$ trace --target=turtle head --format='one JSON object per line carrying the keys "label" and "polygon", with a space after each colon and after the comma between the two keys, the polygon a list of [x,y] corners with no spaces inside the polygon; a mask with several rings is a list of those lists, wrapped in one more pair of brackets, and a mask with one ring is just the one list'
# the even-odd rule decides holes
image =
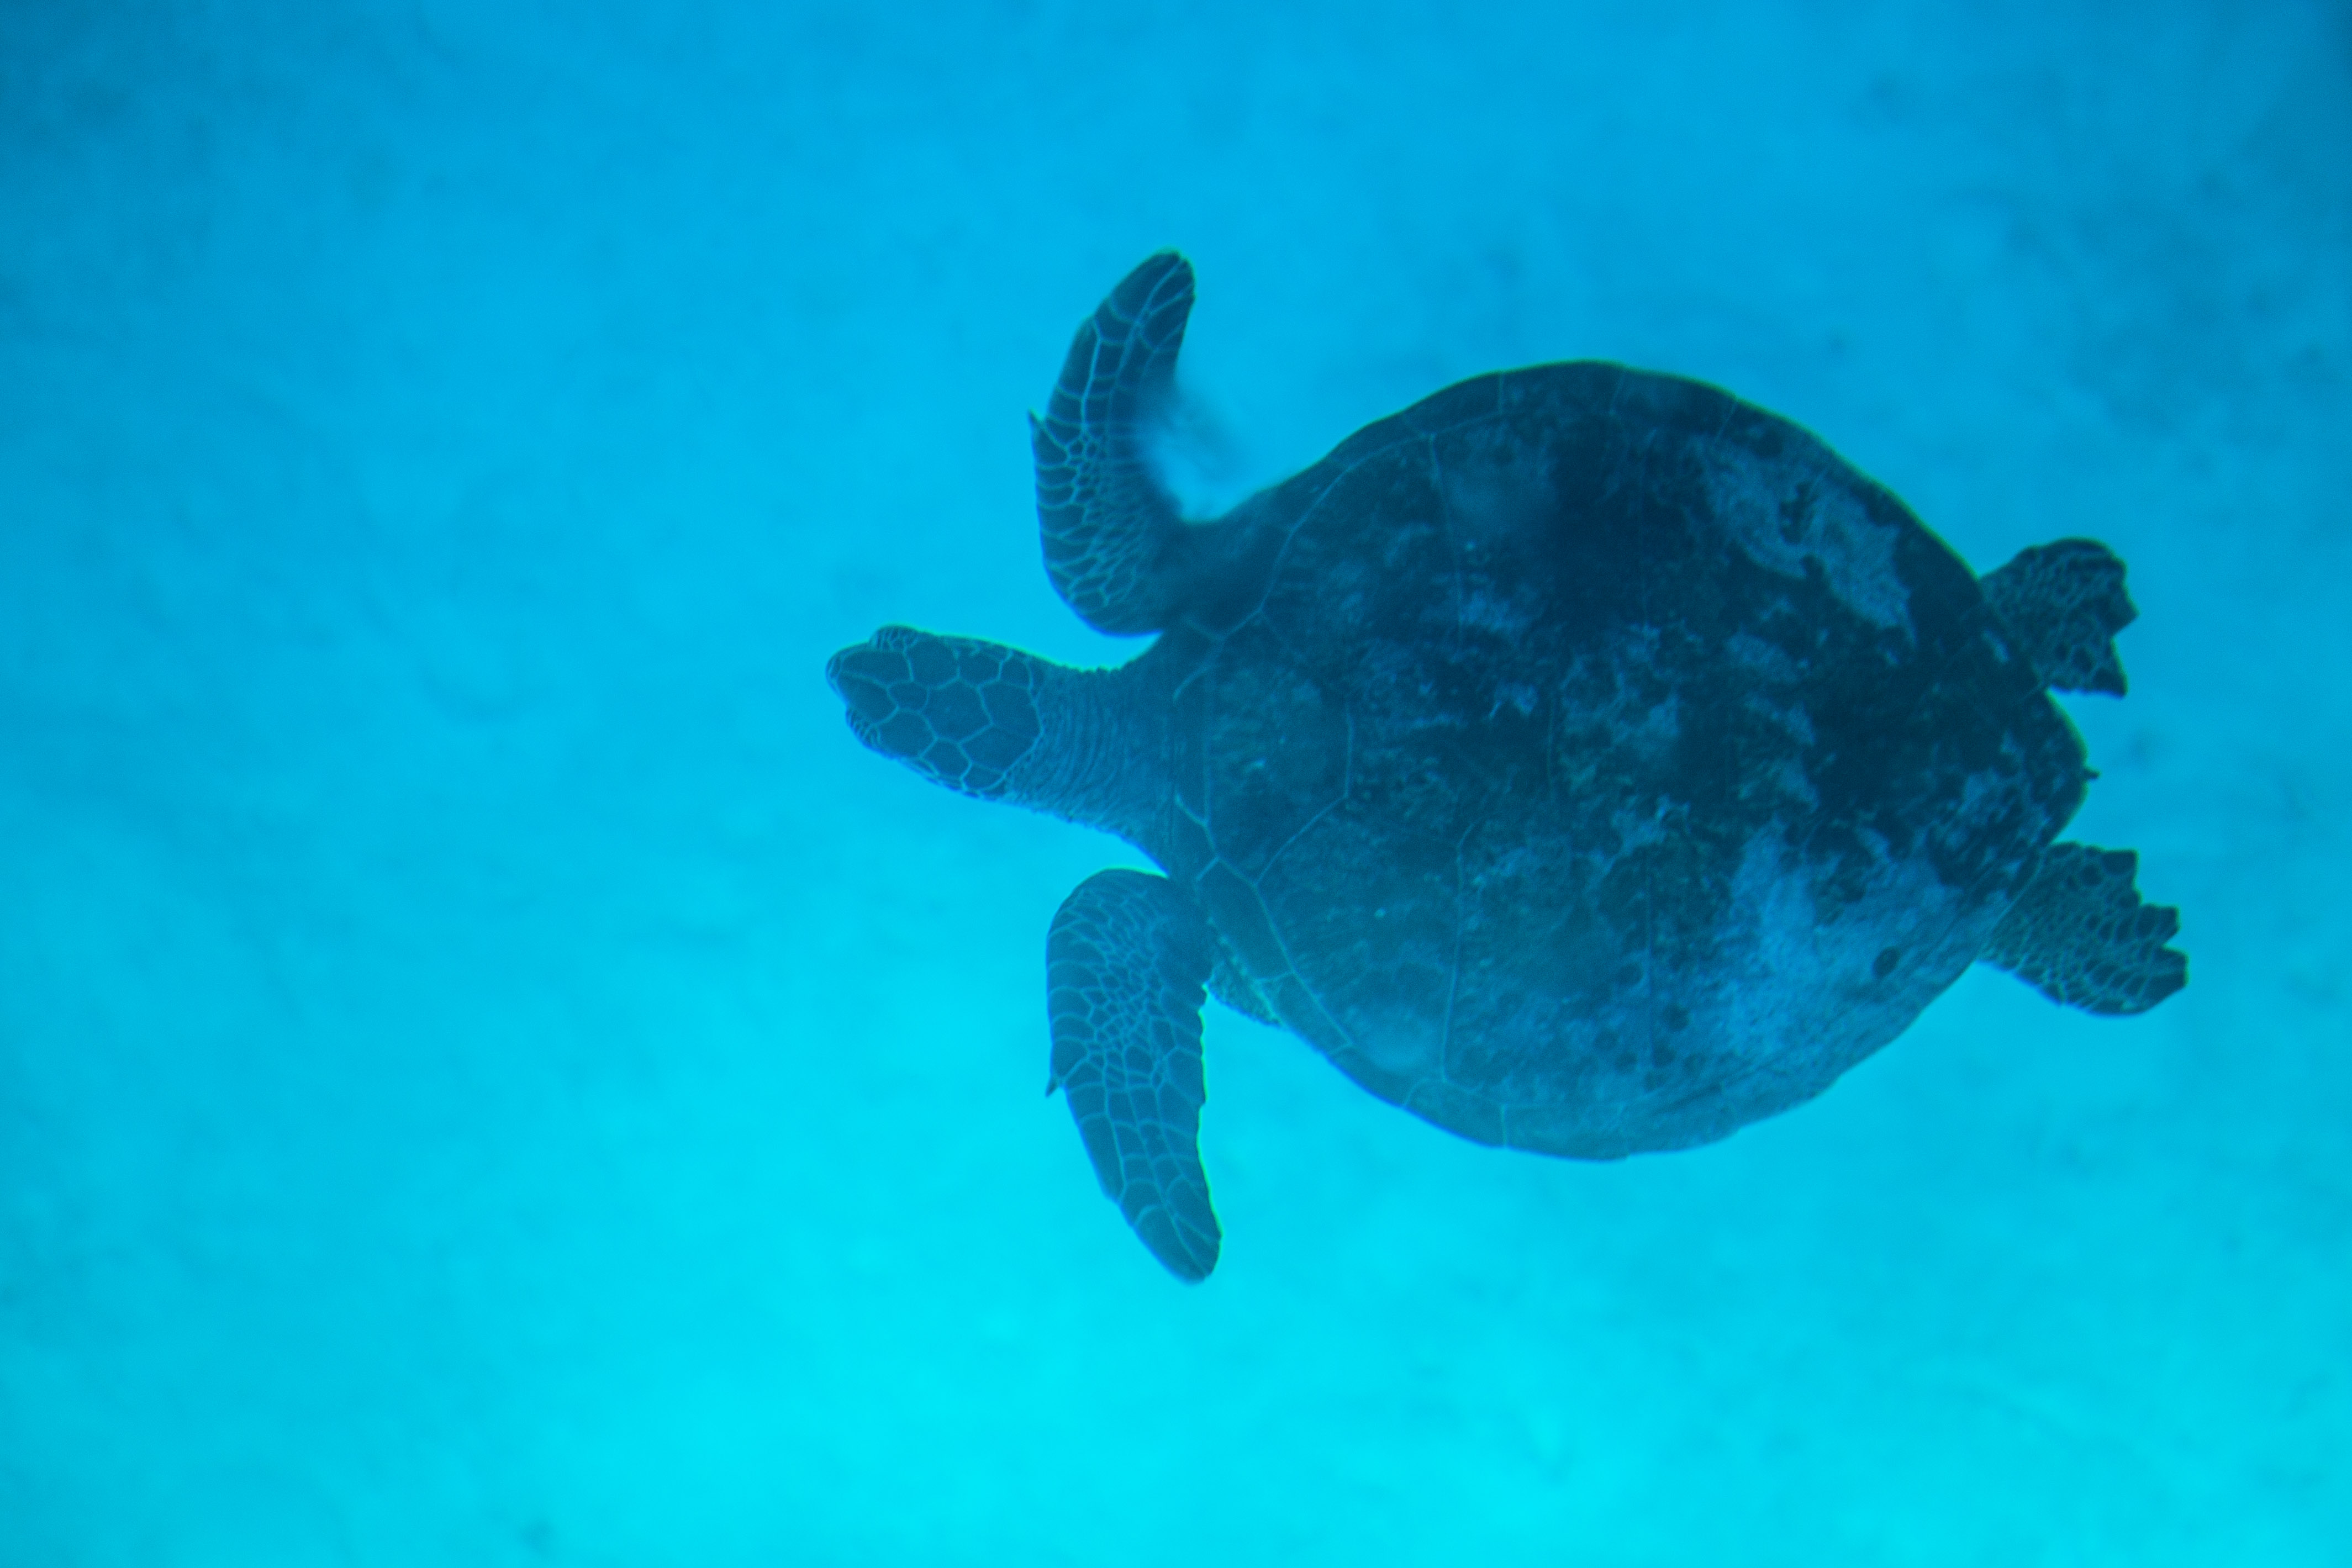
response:
{"label": "turtle head", "polygon": [[1025,794],[1015,776],[1038,747],[1043,733],[1038,701],[1048,666],[1027,653],[977,640],[940,636],[905,627],[888,625],[863,643],[841,650],[827,662],[826,679],[845,705],[849,727],[864,745],[960,793],[990,800]]}

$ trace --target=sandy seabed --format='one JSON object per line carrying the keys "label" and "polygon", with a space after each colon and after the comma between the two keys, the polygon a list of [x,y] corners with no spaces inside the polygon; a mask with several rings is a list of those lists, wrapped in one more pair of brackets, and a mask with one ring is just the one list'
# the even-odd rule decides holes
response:
{"label": "sandy seabed", "polygon": [[[278,5],[124,3],[0,10],[0,1565],[514,1564],[2339,1564],[2352,1537],[2352,16],[2338,3],[1613,5]],[[2074,835],[2142,852],[2141,887],[2183,910],[2191,988],[2142,1019],[2087,1019],[1981,967],[1822,1100],[1700,1152],[1591,1166],[1479,1150],[1373,1102],[1287,1036],[1215,1013],[1203,1145],[1228,1243],[1207,1286],[1178,1287],[1127,1234],[1045,1083],[1043,932],[1070,886],[1129,853],[1110,840],[937,792],[856,747],[818,673],[826,653],[888,620],[992,637],[1076,664],[1129,657],[1067,613],[1039,570],[1024,430],[1078,318],[1140,256],[1171,244],[1200,266],[1180,487],[1214,508],[1454,378],[1504,365],[1597,356],[1708,379],[1812,427],[1985,569],[2052,537],[2096,536],[2131,563],[2130,697],[2070,700],[2101,775]]]}

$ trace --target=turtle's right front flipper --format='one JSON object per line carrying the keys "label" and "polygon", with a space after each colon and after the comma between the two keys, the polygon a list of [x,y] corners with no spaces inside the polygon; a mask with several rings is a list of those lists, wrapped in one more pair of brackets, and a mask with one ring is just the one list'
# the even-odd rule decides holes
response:
{"label": "turtle's right front flipper", "polygon": [[2178,909],[2143,903],[2136,887],[2137,854],[2128,851],[2105,851],[2071,841],[2051,844],[2031,883],[1994,931],[1982,957],[2012,972],[2056,1001],[2101,1015],[2142,1013],[2186,986],[2187,958],[2166,944],[2179,930]]}
{"label": "turtle's right front flipper", "polygon": [[1187,532],[1172,497],[1150,468],[1146,437],[1173,396],[1173,371],[1194,297],[1191,264],[1170,250],[1149,258],[1127,277],[1077,331],[1044,418],[1031,418],[1037,497],[1046,566],[1056,591],[1088,624],[1110,633],[1160,631],[1170,624],[1179,572],[1171,557],[1182,549]]}
{"label": "turtle's right front flipper", "polygon": [[1170,1270],[1189,1282],[1205,1278],[1217,1261],[1221,1236],[1197,1150],[1198,1116],[1203,1101],[1201,1009],[1214,942],[1199,909],[1167,878],[1115,869],[1085,881],[1064,904],[1050,929],[1047,955],[1052,1054],[1048,1092],[1063,1089],[1105,1192],[1118,1202],[1130,1227]]}

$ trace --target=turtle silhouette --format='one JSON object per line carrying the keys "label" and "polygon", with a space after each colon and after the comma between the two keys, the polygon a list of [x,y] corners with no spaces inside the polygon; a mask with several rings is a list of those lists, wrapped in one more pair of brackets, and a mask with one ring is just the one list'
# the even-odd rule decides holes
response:
{"label": "turtle silhouette", "polygon": [[1807,1100],[1896,1036],[1975,960],[2007,967],[2059,1002],[2100,1014],[2141,1012],[2186,984],[2176,911],[2139,901],[2134,854],[2058,841],[2093,774],[2052,689],[2123,694],[2112,635],[2135,617],[2117,558],[2087,539],[2031,549],[1981,580],[1899,501],[1799,427],[1701,382],[1594,361],[1549,364],[1469,379],[1354,434],[1319,462],[1209,522],[1184,519],[1149,457],[1194,295],[1190,265],[1165,252],[1135,269],[1080,328],[1033,443],[1045,566],[1063,600],[1097,629],[1157,639],[1123,667],[1081,672],[986,643],[888,626],[826,666],[858,739],[941,785],[1113,831],[1160,869],[1102,871],[1068,896],[1047,935],[1050,1092],[1063,1090],[1103,1186],[1160,1262],[1188,1281],[1213,1270],[1222,1239],[1198,1152],[1203,995],[1302,1037],[1370,1092],[1475,1142],[1596,1160],[1701,1145]]}

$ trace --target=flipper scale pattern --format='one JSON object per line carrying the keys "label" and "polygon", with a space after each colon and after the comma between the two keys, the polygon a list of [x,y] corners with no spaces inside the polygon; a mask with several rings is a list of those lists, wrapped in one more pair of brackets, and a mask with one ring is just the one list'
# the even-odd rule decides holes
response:
{"label": "flipper scale pattern", "polygon": [[1192,901],[1164,877],[1115,869],[1089,878],[1063,904],[1047,939],[1052,1054],[1048,1092],[1063,1090],[1104,1190],[1117,1202],[1131,1228],[1171,1271],[1188,1281],[1204,1279],[1218,1260],[1221,1235],[1197,1150],[1199,1116],[1203,1099],[1201,1010],[1214,939]]}

